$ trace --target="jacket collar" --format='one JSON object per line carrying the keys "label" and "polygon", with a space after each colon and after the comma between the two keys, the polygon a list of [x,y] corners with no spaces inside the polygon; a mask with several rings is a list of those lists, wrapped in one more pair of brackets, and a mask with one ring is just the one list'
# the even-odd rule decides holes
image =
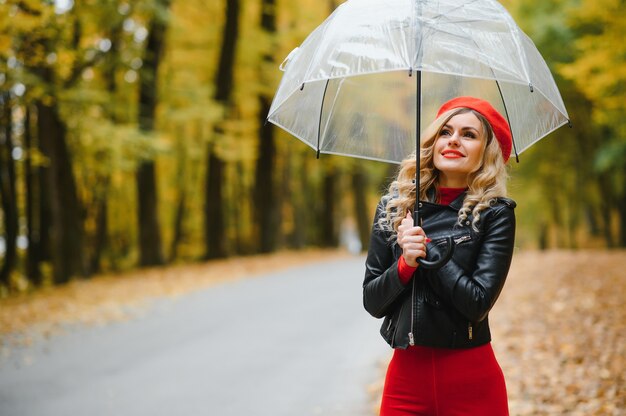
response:
{"label": "jacket collar", "polygon": [[451,202],[449,206],[457,211],[461,209],[463,205],[464,199],[467,194],[467,190],[463,192],[456,198],[456,199]]}
{"label": "jacket collar", "polygon": [[[464,199],[467,194],[467,190],[463,192],[447,206],[456,211],[460,210],[462,208]],[[435,199],[435,190],[436,189],[432,188],[427,192],[428,198],[431,201]],[[431,202],[426,202],[425,203],[430,204],[439,205],[438,204]]]}

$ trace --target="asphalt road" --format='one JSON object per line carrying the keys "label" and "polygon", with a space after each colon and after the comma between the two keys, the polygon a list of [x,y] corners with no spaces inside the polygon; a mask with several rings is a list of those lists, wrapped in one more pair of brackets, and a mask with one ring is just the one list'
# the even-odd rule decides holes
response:
{"label": "asphalt road", "polygon": [[373,414],[367,386],[382,377],[381,363],[390,357],[390,351],[378,333],[379,322],[368,315],[362,307],[361,292],[364,257],[354,257],[309,265],[247,279],[231,281],[177,298],[157,300],[146,315],[135,319],[95,328],[74,327],[62,334],[36,341],[33,345],[12,350],[9,355],[0,358],[0,416],[106,415],[135,416],[152,415],[266,416],[368,416]]}

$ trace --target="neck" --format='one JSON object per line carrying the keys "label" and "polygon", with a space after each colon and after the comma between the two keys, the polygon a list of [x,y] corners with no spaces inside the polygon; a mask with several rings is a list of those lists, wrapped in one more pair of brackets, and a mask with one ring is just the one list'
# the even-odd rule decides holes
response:
{"label": "neck", "polygon": [[440,172],[438,180],[438,186],[444,188],[468,188],[468,176],[465,174],[461,174],[457,175],[448,173]]}

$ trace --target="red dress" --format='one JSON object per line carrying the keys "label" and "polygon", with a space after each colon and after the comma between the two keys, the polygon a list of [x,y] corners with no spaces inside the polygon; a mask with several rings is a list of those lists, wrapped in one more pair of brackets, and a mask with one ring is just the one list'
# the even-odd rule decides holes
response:
{"label": "red dress", "polygon": [[[406,349],[395,349],[387,371],[380,412],[380,416],[507,416],[509,412],[504,376],[489,343],[478,347],[466,349],[448,349],[419,346],[411,346]],[[440,188],[440,204],[448,204],[462,193],[465,189]],[[411,279],[414,269],[407,265],[401,257],[399,264],[399,276],[405,284]]]}

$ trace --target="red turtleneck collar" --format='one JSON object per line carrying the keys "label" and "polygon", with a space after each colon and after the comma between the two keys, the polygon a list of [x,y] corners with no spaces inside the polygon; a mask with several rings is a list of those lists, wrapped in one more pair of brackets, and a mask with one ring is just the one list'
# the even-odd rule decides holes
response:
{"label": "red turtleneck collar", "polygon": [[452,202],[468,188],[449,188],[441,187],[437,189],[439,194],[439,199],[438,203],[442,205],[448,205]]}

